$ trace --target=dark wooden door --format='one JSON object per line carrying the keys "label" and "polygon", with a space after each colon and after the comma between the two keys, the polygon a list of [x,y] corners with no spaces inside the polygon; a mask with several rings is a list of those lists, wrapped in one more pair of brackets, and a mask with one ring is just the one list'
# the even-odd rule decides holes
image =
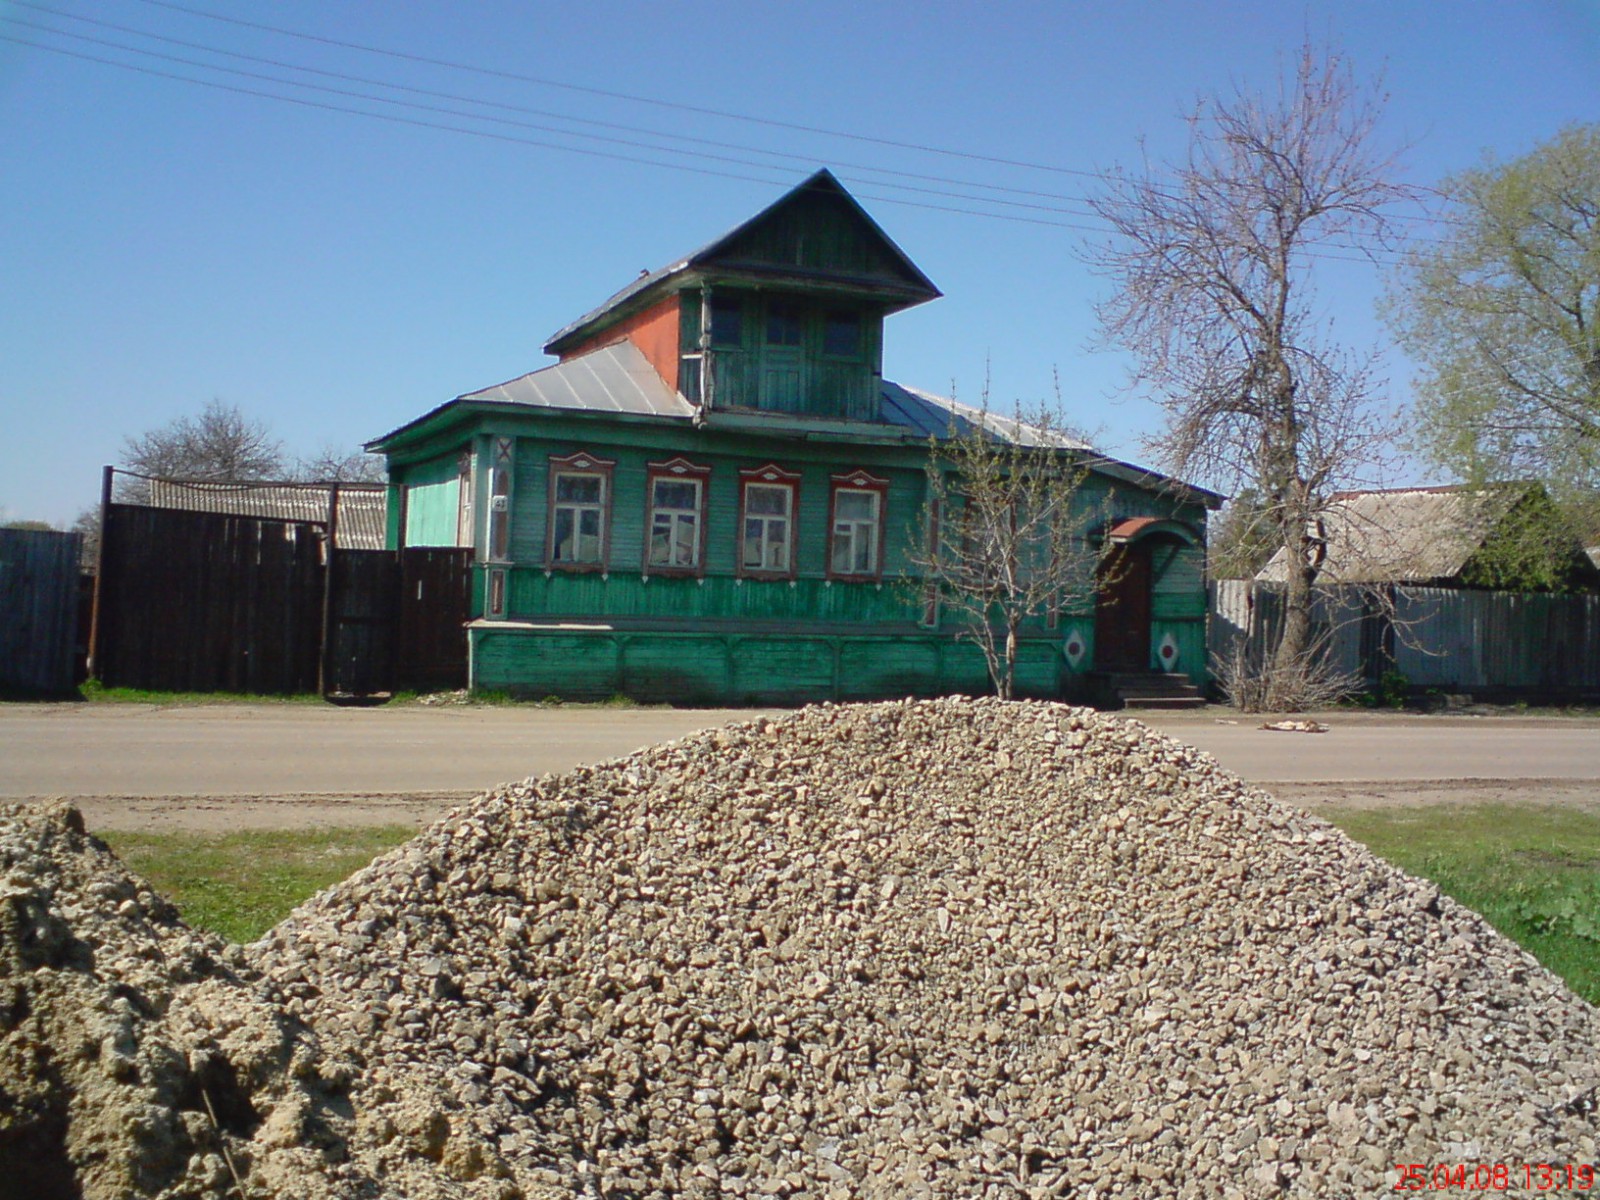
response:
{"label": "dark wooden door", "polygon": [[470,620],[471,575],[471,550],[467,548],[410,548],[400,551],[400,588],[397,687],[422,691],[465,688],[468,684],[466,623]]}
{"label": "dark wooden door", "polygon": [[1148,542],[1114,547],[1100,567],[1095,626],[1095,665],[1097,669],[1116,671],[1145,671],[1150,668],[1152,571]]}

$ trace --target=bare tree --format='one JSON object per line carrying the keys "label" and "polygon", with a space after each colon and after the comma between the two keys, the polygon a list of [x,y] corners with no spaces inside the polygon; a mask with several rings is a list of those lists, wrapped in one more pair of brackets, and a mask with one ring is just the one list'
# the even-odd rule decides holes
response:
{"label": "bare tree", "polygon": [[1341,351],[1314,309],[1310,275],[1318,256],[1350,257],[1387,242],[1390,206],[1411,198],[1410,190],[1392,181],[1393,157],[1373,146],[1383,96],[1357,86],[1347,62],[1305,46],[1273,97],[1244,91],[1199,104],[1191,118],[1188,157],[1167,169],[1106,173],[1093,206],[1113,235],[1085,252],[1090,265],[1117,285],[1099,312],[1106,341],[1133,353],[1136,381],[1148,387],[1167,412],[1166,429],[1150,446],[1172,473],[1234,490],[1253,489],[1289,562],[1285,619],[1271,665],[1275,673],[1291,678],[1312,650],[1311,592],[1318,573],[1317,521],[1332,490],[1352,484],[1394,436],[1374,403],[1371,363]]}
{"label": "bare tree", "polygon": [[360,450],[345,452],[330,444],[326,444],[314,454],[298,458],[292,472],[293,479],[307,482],[376,483],[387,479],[383,457]]}
{"label": "bare tree", "polygon": [[183,416],[158,429],[124,439],[124,460],[128,468],[145,476],[223,482],[279,478],[285,471],[282,447],[263,422],[247,417],[237,406],[215,399],[208,402],[197,417]]}
{"label": "bare tree", "polygon": [[994,418],[985,407],[954,418],[945,438],[932,441],[926,468],[927,488],[922,540],[909,546],[907,558],[919,574],[926,604],[947,607],[961,628],[961,635],[981,648],[998,697],[1013,698],[1019,638],[1024,624],[1052,612],[1070,611],[1095,594],[1103,546],[1089,535],[1098,513],[1083,487],[1094,458],[1088,446],[1068,434],[1047,410],[1009,421]]}

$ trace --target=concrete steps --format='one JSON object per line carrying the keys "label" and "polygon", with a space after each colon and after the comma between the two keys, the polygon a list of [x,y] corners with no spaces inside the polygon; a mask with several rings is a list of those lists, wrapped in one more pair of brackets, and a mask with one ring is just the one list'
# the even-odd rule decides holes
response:
{"label": "concrete steps", "polygon": [[1171,710],[1204,707],[1205,697],[1186,675],[1175,673],[1151,672],[1091,672],[1100,704],[1108,708],[1153,709]]}

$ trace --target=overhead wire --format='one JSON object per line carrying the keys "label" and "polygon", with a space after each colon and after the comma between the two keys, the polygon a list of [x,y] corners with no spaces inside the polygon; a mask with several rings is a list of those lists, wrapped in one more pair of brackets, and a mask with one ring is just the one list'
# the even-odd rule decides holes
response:
{"label": "overhead wire", "polygon": [[[861,192],[861,199],[944,212],[1040,225],[1098,235],[1107,231],[1103,224],[1087,225],[1028,214],[1035,213],[1100,220],[1095,210],[1068,207],[1074,201],[1090,206],[1088,198],[840,162],[839,170],[863,172],[853,182],[965,203],[1025,210],[1002,212]],[[477,122],[482,122],[727,165],[742,170],[784,171],[781,164],[552,126],[335,87],[221,65],[12,18],[10,24],[142,57],[284,87]],[[731,171],[595,149],[292,96],[203,79],[1,34],[13,43],[166,79],[312,108],[600,158],[763,184],[776,181]],[[100,19],[79,16],[26,0],[14,0],[14,5],[205,53],[392,91],[605,128],[801,162],[813,161],[807,156],[558,113],[312,67],[162,35]],[[1042,170],[1058,168],[779,122],[551,81],[347,42],[204,12],[164,0],[139,1],[214,20],[363,52],[529,82],[783,127]],[[1351,243],[1329,242],[1305,253],[1310,257],[1349,262],[1395,262],[1389,253]],[[1066,202],[1051,204],[972,194],[872,178],[874,173]],[[1329,248],[1356,251],[1352,256],[1330,252]],[[1095,177],[1092,172],[1058,170]]]}

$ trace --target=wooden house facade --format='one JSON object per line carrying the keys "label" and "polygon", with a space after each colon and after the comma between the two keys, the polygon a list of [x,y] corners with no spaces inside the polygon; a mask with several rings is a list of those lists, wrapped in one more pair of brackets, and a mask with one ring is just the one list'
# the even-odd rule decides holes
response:
{"label": "wooden house facade", "polygon": [[[982,421],[994,437],[1020,436],[1017,426],[881,377],[884,318],[940,292],[825,170],[709,246],[635,281],[547,342],[556,364],[493,387],[462,395],[368,445],[389,461],[389,545],[473,547],[474,617],[467,629],[472,687],[529,696],[755,703],[986,691],[985,662],[918,585],[906,552],[929,535],[922,527],[930,440]],[[1082,502],[1108,514],[1121,563],[1112,591],[1081,610],[1048,614],[1029,629],[1019,657],[1018,691],[1053,696],[1081,694],[1088,672],[1113,668],[1203,675],[1206,598],[1202,571],[1205,516],[1220,498],[1062,440],[1058,453],[1091,464]]]}

